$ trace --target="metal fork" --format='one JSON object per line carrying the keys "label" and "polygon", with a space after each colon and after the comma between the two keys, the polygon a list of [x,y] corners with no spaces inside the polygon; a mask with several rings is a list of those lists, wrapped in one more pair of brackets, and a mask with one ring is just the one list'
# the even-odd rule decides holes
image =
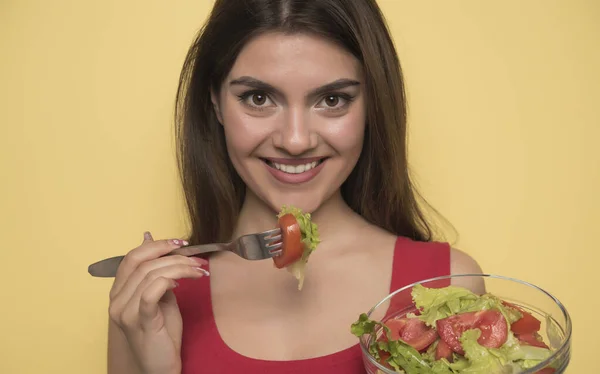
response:
{"label": "metal fork", "polygon": [[[245,235],[230,243],[215,243],[182,247],[174,250],[164,256],[172,255],[195,256],[206,253],[221,251],[230,251],[247,260],[258,260],[269,259],[282,253],[281,230],[278,228],[258,233]],[[116,256],[99,261],[88,266],[88,270],[89,274],[96,277],[114,277],[121,262],[125,256]]]}

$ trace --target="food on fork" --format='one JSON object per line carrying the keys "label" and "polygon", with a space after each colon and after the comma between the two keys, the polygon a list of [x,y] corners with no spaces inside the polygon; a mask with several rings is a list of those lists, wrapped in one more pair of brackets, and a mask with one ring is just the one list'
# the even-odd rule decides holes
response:
{"label": "food on fork", "polygon": [[[519,373],[534,367],[551,356],[553,352],[543,340],[539,333],[542,322],[519,306],[507,302],[489,293],[478,295],[463,287],[453,286],[438,288],[428,288],[416,283],[412,290],[412,300],[417,312],[378,321],[370,319],[364,312],[351,327],[351,332],[359,338],[366,334],[370,335],[368,351],[371,356],[383,366],[398,373],[415,374],[470,374]],[[535,373],[551,374],[555,372],[555,368],[547,367]]]}
{"label": "food on fork", "polygon": [[274,266],[280,269],[285,267],[298,281],[298,290],[302,289],[304,281],[305,268],[310,256],[320,242],[318,230],[316,224],[312,222],[310,213],[304,213],[298,208],[290,206],[283,206],[278,216],[278,223],[281,230],[282,244],[282,252],[280,255],[273,257]]}

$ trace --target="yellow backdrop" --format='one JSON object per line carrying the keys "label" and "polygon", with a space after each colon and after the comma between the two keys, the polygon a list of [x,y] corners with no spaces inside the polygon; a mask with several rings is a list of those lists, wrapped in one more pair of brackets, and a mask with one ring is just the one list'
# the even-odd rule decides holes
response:
{"label": "yellow backdrop", "polygon": [[[109,280],[92,278],[86,272],[89,262],[125,252],[141,242],[143,230],[151,230],[157,238],[183,235],[185,229],[174,165],[171,122],[172,106],[180,66],[190,40],[206,17],[212,0],[134,1],[1,0],[0,5],[0,220],[2,300],[0,310],[0,373],[27,373],[104,374]],[[433,1],[381,0],[405,67],[410,105],[412,164],[426,197],[454,223],[461,237],[456,245],[475,256],[486,271],[522,278],[549,290],[565,303],[574,321],[573,361],[569,373],[600,373],[598,356],[598,293],[589,288],[600,284],[599,256],[593,233],[598,232],[599,210],[600,68],[600,2],[590,1]]]}

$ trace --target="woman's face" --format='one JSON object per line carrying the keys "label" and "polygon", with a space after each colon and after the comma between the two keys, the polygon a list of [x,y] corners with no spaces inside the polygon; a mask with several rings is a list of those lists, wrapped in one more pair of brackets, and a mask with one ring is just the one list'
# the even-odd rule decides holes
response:
{"label": "woman's face", "polygon": [[218,116],[224,127],[228,152],[234,166],[252,193],[265,202],[276,212],[284,205],[294,205],[308,212],[314,211],[337,191],[355,166],[362,149],[365,125],[365,103],[361,65],[357,59],[341,47],[320,37],[304,34],[265,33],[253,39],[244,47],[223,84],[218,98],[212,97]]}

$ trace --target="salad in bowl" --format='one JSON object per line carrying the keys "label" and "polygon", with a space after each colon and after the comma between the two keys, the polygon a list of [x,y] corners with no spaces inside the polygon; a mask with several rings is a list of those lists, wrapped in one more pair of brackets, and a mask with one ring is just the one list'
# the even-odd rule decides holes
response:
{"label": "salad in bowl", "polygon": [[[571,321],[568,312],[556,298],[538,287],[516,279],[492,275],[466,274],[434,278],[406,286],[389,295],[367,313],[363,313],[351,327],[351,332],[359,338],[365,367],[369,374],[511,374],[521,373],[553,374],[563,373],[570,359]],[[478,293],[459,285],[483,283],[486,291]]]}

